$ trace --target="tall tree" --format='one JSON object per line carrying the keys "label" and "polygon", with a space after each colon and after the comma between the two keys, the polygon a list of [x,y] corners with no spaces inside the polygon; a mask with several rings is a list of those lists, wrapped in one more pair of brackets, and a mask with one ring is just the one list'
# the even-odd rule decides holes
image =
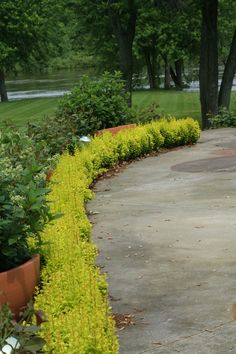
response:
{"label": "tall tree", "polygon": [[224,107],[229,110],[230,108],[230,100],[233,81],[234,76],[236,71],[236,0],[220,0],[219,3],[218,20],[219,42],[219,59],[220,71],[221,69],[222,65],[224,69],[220,88],[218,101],[219,107]]}
{"label": "tall tree", "polygon": [[[89,0],[69,0],[70,6],[76,10],[78,26],[80,32],[90,48],[98,55],[107,55],[108,62],[107,60],[105,69],[112,68],[112,64],[114,63],[113,68],[117,70],[117,60],[114,55],[118,54],[119,59],[118,63],[126,84],[126,90],[131,93],[132,89],[133,59],[133,42],[135,34],[138,5],[138,0],[104,0],[96,2]],[[130,96],[130,105],[131,103],[131,94]]]}
{"label": "tall tree", "polygon": [[227,60],[225,66],[219,93],[219,97],[218,101],[219,107],[223,107],[229,110],[230,106],[230,99],[233,81],[235,75],[236,69],[236,29],[233,36],[232,42]]}
{"label": "tall tree", "polygon": [[138,14],[135,42],[135,52],[143,55],[145,59],[150,86],[152,89],[156,83],[157,73],[157,69],[161,67],[165,69],[165,79],[164,81],[166,89],[170,87],[170,74],[177,89],[182,89],[184,84],[184,61],[188,60],[194,56],[198,56],[200,19],[199,9],[193,0],[171,0],[167,2],[166,0],[158,0],[154,2],[150,2],[144,6],[140,6]]}
{"label": "tall tree", "polygon": [[134,47],[134,54],[137,59],[143,58],[146,65],[149,83],[150,88],[153,89],[157,88],[158,84],[158,52],[159,54],[158,40],[160,21],[161,15],[161,11],[150,2],[148,5],[139,9]]}
{"label": "tall tree", "polygon": [[51,4],[46,0],[1,0],[0,5],[0,93],[1,101],[7,101],[8,97],[5,82],[5,76],[8,71],[13,71],[17,64],[26,65],[27,63],[35,61],[40,62],[47,52],[46,43],[46,34],[47,30],[46,22],[46,18],[48,18],[48,6]]}
{"label": "tall tree", "polygon": [[[199,79],[200,77],[200,96],[202,116],[202,124],[203,128],[207,128],[210,126],[210,122],[209,118],[217,114],[220,106],[229,109],[230,105],[230,99],[233,81],[236,70],[236,4],[234,0],[201,0],[202,10],[202,20],[201,43],[200,68]],[[219,92],[218,91],[218,77],[219,67],[218,59],[224,66],[222,79]],[[220,55],[218,58],[218,51]]]}
{"label": "tall tree", "polygon": [[132,79],[133,71],[133,43],[135,34],[137,15],[137,5],[135,0],[120,1],[114,0],[108,0],[108,11],[110,18],[114,34],[117,40],[119,50],[120,64],[121,71],[125,80],[126,86],[126,91],[130,93],[129,104],[131,106]]}
{"label": "tall tree", "polygon": [[202,0],[202,18],[201,41],[200,66],[199,79],[200,77],[200,95],[202,118],[202,125],[204,129],[209,127],[209,117],[218,114],[218,48],[217,44],[218,36],[217,24],[218,8],[218,0]]}

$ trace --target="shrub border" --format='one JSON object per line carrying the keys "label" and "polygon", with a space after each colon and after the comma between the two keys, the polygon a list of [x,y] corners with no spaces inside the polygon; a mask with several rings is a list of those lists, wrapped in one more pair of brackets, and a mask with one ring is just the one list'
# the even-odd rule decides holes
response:
{"label": "shrub border", "polygon": [[196,143],[200,135],[200,129],[198,123],[190,118],[179,120],[173,118],[150,123],[130,130],[123,131],[114,136],[108,133],[95,138],[88,147],[80,151],[76,151],[73,157],[67,154],[62,156],[54,173],[51,184],[52,192],[50,196],[53,211],[65,213],[63,217],[46,227],[43,237],[49,244],[44,250],[46,265],[42,271],[42,288],[36,297],[36,307],[40,308],[47,314],[49,321],[42,326],[42,334],[47,341],[46,353],[52,353],[63,354],[67,351],[71,354],[114,354],[118,352],[118,347],[114,324],[111,315],[111,310],[108,303],[107,284],[104,276],[100,274],[99,269],[95,266],[96,258],[96,247],[92,242],[88,242],[91,230],[91,226],[86,215],[85,202],[93,197],[93,193],[89,188],[94,180],[111,167],[122,161],[129,161],[160,149]]}

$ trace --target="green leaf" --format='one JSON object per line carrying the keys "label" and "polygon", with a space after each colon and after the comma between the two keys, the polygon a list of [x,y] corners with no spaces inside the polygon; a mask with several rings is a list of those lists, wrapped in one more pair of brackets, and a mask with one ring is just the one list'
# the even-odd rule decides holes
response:
{"label": "green leaf", "polygon": [[8,245],[10,246],[16,243],[17,243],[17,238],[11,238],[9,239],[8,240]]}
{"label": "green leaf", "polygon": [[46,343],[47,342],[43,339],[39,337],[35,337],[35,338],[28,340],[24,345],[24,350],[27,351],[38,351],[42,349],[42,348]]}

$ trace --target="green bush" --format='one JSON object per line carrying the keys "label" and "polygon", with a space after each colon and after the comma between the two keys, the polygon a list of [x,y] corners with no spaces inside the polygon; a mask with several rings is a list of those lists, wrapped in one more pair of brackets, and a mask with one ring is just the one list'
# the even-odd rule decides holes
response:
{"label": "green bush", "polygon": [[119,72],[114,73],[116,74],[105,73],[100,80],[92,80],[85,76],[81,80],[80,84],[73,89],[71,93],[64,96],[60,102],[56,114],[57,118],[60,118],[66,121],[70,125],[76,128],[76,134],[80,136],[83,135],[92,134],[98,130],[125,124],[131,122],[133,118],[133,114],[129,108],[127,102],[127,96],[124,89],[124,83]]}
{"label": "green bush", "polygon": [[36,306],[44,310],[48,317],[48,322],[42,325],[42,334],[47,343],[45,353],[60,354],[68,353],[73,354],[98,353],[107,354],[116,354],[118,350],[117,340],[108,302],[106,280],[95,266],[97,252],[95,246],[92,242],[88,242],[91,230],[91,226],[86,214],[85,204],[88,199],[92,198],[93,194],[89,188],[96,177],[118,162],[129,160],[166,146],[175,146],[183,144],[195,144],[199,137],[200,130],[197,122],[189,118],[181,120],[172,119],[168,121],[162,120],[132,129],[128,129],[120,132],[114,136],[109,133],[94,138],[87,148],[76,150],[73,157],[66,153],[61,156],[53,175],[52,191],[50,198],[55,213],[64,213],[63,217],[57,220],[54,224],[48,225],[44,231],[43,238],[46,244],[49,243],[49,248],[45,249],[46,264],[42,273],[42,288],[36,298]]}
{"label": "green bush", "polygon": [[[196,143],[199,137],[199,130],[195,127],[199,125],[190,118],[187,118],[184,120],[177,120],[170,117],[166,119],[162,119],[158,122],[159,124],[161,134],[164,138],[164,147],[168,148],[188,144],[192,144]],[[183,125],[183,121],[186,123]]]}
{"label": "green bush", "polygon": [[134,114],[128,107],[126,94],[124,90],[124,84],[119,73],[112,74],[105,73],[100,80],[96,81],[84,76],[78,86],[73,89],[71,94],[67,94],[61,99],[57,110],[55,116],[45,117],[40,123],[28,123],[28,129],[27,133],[29,137],[33,139],[36,144],[41,146],[42,151],[49,156],[63,153],[66,149],[73,154],[76,147],[79,143],[79,138],[83,135],[93,134],[98,130],[128,123],[134,119]]}
{"label": "green bush", "polygon": [[41,243],[40,233],[43,229],[46,223],[53,219],[46,196],[50,191],[45,185],[46,174],[47,170],[52,164],[52,160],[47,160],[45,156],[38,150],[34,143],[28,136],[23,133],[15,132],[0,132],[0,188],[1,192],[0,199],[0,271],[4,271],[21,264],[30,258],[32,254],[31,246],[29,244],[29,239],[33,240],[36,247]]}
{"label": "green bush", "polygon": [[143,108],[143,109],[137,111],[137,113],[135,119],[136,122],[142,124],[150,122],[157,120],[161,118],[161,114],[160,112],[159,105],[153,103],[148,106]]}
{"label": "green bush", "polygon": [[236,111],[229,111],[225,108],[222,108],[219,110],[219,114],[212,118],[211,119],[211,126],[212,128],[227,127],[236,127]]}
{"label": "green bush", "polygon": [[66,150],[70,150],[70,148],[73,152],[75,148],[78,143],[79,139],[77,135],[77,129],[72,120],[69,120],[62,116],[53,116],[49,117],[45,117],[41,122],[37,123],[29,123],[28,128],[27,135],[33,140],[37,146],[41,145],[44,152],[47,156],[52,156],[58,154],[62,154]]}

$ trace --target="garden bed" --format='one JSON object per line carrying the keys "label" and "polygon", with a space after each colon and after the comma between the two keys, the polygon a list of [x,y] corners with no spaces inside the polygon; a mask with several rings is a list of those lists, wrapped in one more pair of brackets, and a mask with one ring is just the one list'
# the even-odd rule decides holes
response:
{"label": "garden bed", "polygon": [[107,133],[95,138],[88,147],[80,151],[75,151],[75,155],[63,154],[53,175],[51,184],[52,192],[50,196],[53,212],[65,214],[62,218],[55,220],[53,224],[46,227],[43,238],[49,244],[45,246],[44,253],[46,264],[42,272],[42,289],[36,298],[36,307],[41,309],[47,314],[48,322],[42,325],[42,333],[47,342],[46,353],[71,354],[99,353],[104,354],[114,354],[118,352],[118,346],[115,334],[115,327],[108,301],[107,285],[105,276],[100,274],[99,269],[95,266],[97,251],[95,245],[89,242],[91,226],[86,214],[85,204],[87,200],[93,197],[93,193],[89,188],[95,179],[113,166],[124,161],[130,161],[136,158],[158,151],[162,148],[167,148],[196,143],[200,134],[198,123],[191,119],[177,120],[173,119],[168,121],[164,120],[120,132],[114,135]]}

